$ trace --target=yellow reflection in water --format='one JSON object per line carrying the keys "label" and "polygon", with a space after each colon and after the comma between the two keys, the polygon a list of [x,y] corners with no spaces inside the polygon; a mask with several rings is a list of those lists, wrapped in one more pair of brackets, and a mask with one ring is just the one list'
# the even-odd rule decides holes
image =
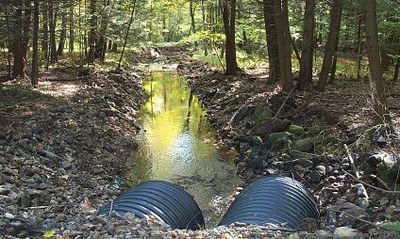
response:
{"label": "yellow reflection in water", "polygon": [[128,165],[129,169],[127,174],[127,178],[130,184],[135,185],[141,182],[153,179],[163,179],[178,183],[195,196],[197,202],[201,205],[207,204],[213,196],[226,194],[232,190],[239,181],[236,177],[236,168],[226,162],[233,158],[232,153],[222,149],[215,144],[214,135],[206,118],[206,114],[197,98],[191,92],[183,78],[173,72],[153,72],[144,86],[146,91],[147,98],[142,110],[141,122],[143,130],[138,141],[139,146],[137,151],[133,152],[132,157]]}

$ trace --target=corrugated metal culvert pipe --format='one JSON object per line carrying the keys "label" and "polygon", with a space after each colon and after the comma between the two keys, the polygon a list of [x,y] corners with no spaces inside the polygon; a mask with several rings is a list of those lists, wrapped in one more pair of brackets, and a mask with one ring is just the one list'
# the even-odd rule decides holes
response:
{"label": "corrugated metal culvert pipe", "polygon": [[158,220],[171,226],[172,228],[196,230],[205,227],[204,219],[201,211],[198,205],[194,200],[192,196],[185,191],[182,187],[166,181],[147,181],[128,190],[111,203],[108,204],[100,209],[98,214],[109,214],[111,210],[120,214],[131,213],[140,218],[143,218],[149,215],[154,215]]}
{"label": "corrugated metal culvert pipe", "polygon": [[245,187],[232,204],[221,220],[219,225],[229,225],[235,222],[263,225],[273,225],[277,227],[282,227],[290,229],[296,229],[305,218],[313,218],[318,219],[320,215],[318,208],[312,195],[303,184],[293,179],[286,177],[265,177],[254,182]]}

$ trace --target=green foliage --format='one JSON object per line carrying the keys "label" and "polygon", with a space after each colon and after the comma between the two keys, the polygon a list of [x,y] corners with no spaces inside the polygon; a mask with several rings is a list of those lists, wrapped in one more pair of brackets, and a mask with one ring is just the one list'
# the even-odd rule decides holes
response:
{"label": "green foliage", "polygon": [[214,33],[209,30],[203,30],[195,32],[195,33],[183,38],[181,41],[181,42],[186,43],[193,43],[198,42],[208,44],[221,44],[223,43],[225,39],[225,35],[221,33]]}
{"label": "green foliage", "polygon": [[400,235],[400,221],[395,221],[393,222],[388,222],[380,225],[379,227],[384,229],[386,230],[395,231],[399,232]]}
{"label": "green foliage", "polygon": [[44,238],[51,238],[55,236],[55,231],[56,233],[55,229],[48,229],[50,230],[46,230],[43,235]]}

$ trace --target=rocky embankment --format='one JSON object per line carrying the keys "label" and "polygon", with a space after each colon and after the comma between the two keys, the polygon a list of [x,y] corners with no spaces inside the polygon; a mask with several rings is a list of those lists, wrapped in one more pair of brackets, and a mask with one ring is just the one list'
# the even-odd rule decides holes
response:
{"label": "rocky embankment", "polygon": [[[192,61],[182,63],[178,68],[179,72],[188,77],[188,81],[209,112],[209,117],[220,139],[226,144],[239,152],[237,163],[240,176],[247,182],[268,175],[282,175],[292,177],[304,183],[312,192],[320,206],[321,220],[313,224],[304,225],[299,230],[309,232],[308,237],[315,238],[395,238],[398,232],[392,232],[382,229],[400,230],[397,222],[400,218],[400,192],[393,192],[393,175],[391,179],[387,177],[386,161],[397,161],[399,138],[395,133],[391,137],[379,135],[380,130],[366,130],[364,134],[356,135],[346,123],[346,109],[339,105],[335,108],[330,107],[326,100],[312,102],[314,91],[307,95],[302,92],[296,92],[291,95],[279,93],[279,85],[268,85],[264,76],[255,74],[243,74],[236,76],[227,76],[202,63]],[[346,104],[346,86],[333,86],[337,89],[327,90],[326,96],[344,89],[342,99]],[[359,99],[352,101],[353,107],[362,109],[364,103]],[[394,167],[388,171],[393,174],[398,168]],[[371,116],[371,112],[367,112],[363,117]],[[342,114],[342,118],[338,117],[338,112]],[[311,102],[307,102],[308,96]]]}

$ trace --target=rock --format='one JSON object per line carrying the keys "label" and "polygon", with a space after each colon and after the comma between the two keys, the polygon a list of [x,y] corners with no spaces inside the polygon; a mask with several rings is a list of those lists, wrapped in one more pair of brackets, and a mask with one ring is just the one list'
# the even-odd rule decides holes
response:
{"label": "rock", "polygon": [[268,138],[268,141],[272,150],[278,151],[278,150],[282,149],[289,144],[289,139],[290,141],[291,134],[287,132],[278,132],[276,133],[271,133]]}
{"label": "rock", "polygon": [[13,214],[7,212],[7,213],[4,214],[4,218],[12,220],[16,218],[15,217]]}
{"label": "rock", "polygon": [[247,166],[255,170],[263,169],[265,167],[264,165],[264,161],[263,157],[258,157],[260,156],[256,157],[252,159],[248,162]]}
{"label": "rock", "polygon": [[301,139],[297,140],[294,142],[294,146],[293,148],[303,152],[312,152],[314,147],[314,140],[311,138],[304,138],[306,139]]}
{"label": "rock", "polygon": [[304,133],[304,127],[296,125],[290,125],[289,130],[288,128],[288,132],[296,136],[302,136]]}
{"label": "rock", "polygon": [[327,175],[326,174],[326,167],[323,165],[320,165],[316,166],[316,171],[319,171],[322,175],[323,176]]}
{"label": "rock", "polygon": [[251,135],[252,134],[258,135],[262,137],[267,135],[273,132],[278,132],[284,130],[284,128],[283,121],[277,118],[270,118],[272,119],[265,120],[254,126],[250,131]]}
{"label": "rock", "polygon": [[357,236],[358,235],[357,231],[351,228],[347,227],[338,227],[340,228],[336,228],[333,234],[333,239],[355,239]]}
{"label": "rock", "polygon": [[61,167],[67,170],[67,169],[71,168],[72,165],[71,164],[69,161],[64,160],[61,164]]}
{"label": "rock", "polygon": [[315,239],[329,239],[333,238],[333,234],[331,232],[323,230],[319,230],[315,232]]}
{"label": "rock", "polygon": [[258,124],[273,117],[273,111],[269,108],[267,108],[265,109],[260,112],[256,112],[256,124]]}
{"label": "rock", "polygon": [[320,171],[316,170],[315,170],[311,172],[310,175],[310,182],[316,184],[320,183],[323,176]]}
{"label": "rock", "polygon": [[308,126],[307,131],[310,136],[315,136],[319,135],[319,134],[323,129],[322,127],[318,125],[314,125],[314,126],[309,127]]}
{"label": "rock", "polygon": [[250,108],[248,105],[242,105],[234,114],[229,121],[229,124],[234,127],[238,125],[243,119],[247,114]]}
{"label": "rock", "polygon": [[382,147],[386,145],[387,143],[387,142],[386,138],[381,135],[376,139],[375,143],[376,142],[378,146]]}

